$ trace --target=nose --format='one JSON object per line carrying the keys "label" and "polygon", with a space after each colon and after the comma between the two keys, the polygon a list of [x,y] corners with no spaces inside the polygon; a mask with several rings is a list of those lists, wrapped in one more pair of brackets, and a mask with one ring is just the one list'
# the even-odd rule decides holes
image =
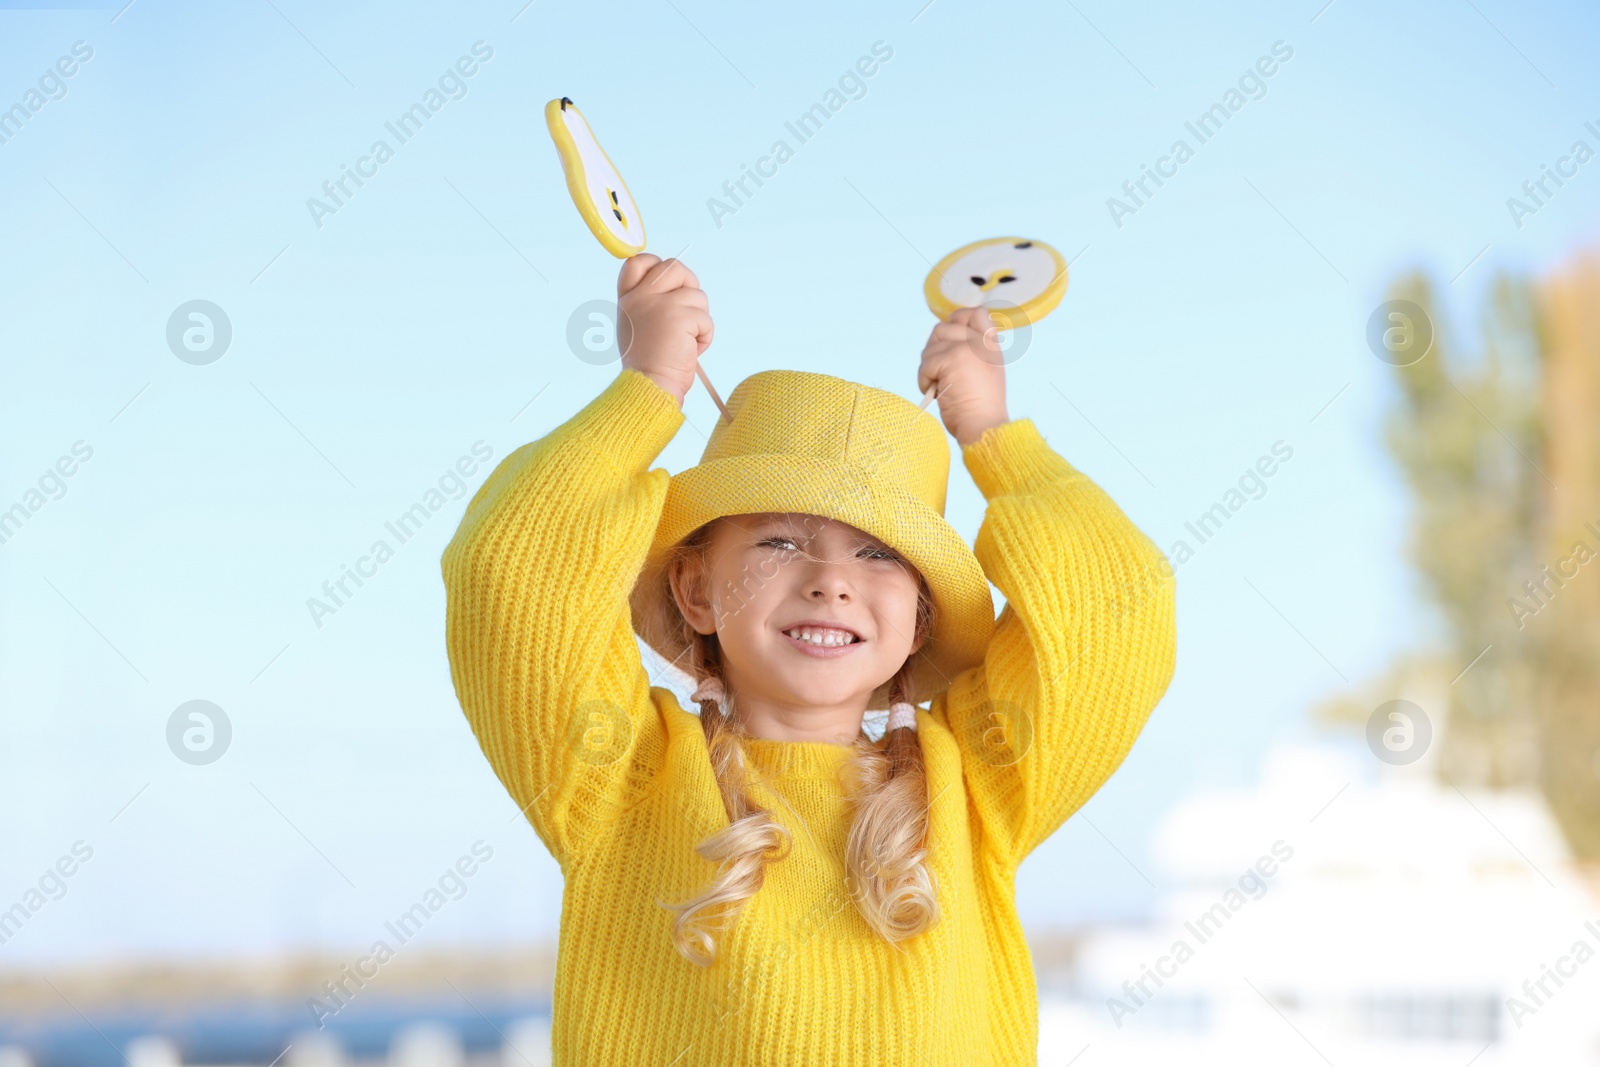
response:
{"label": "nose", "polygon": [[831,563],[819,561],[813,565],[806,579],[806,592],[808,599],[820,602],[831,602],[850,603],[854,590],[846,568]]}

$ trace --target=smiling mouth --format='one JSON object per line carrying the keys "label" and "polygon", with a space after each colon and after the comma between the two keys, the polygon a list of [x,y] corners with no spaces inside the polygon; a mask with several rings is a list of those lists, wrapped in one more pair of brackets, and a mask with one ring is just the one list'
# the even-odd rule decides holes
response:
{"label": "smiling mouth", "polygon": [[850,631],[839,628],[808,626],[800,626],[781,631],[786,636],[800,643],[818,648],[840,648],[855,644],[863,643],[864,639]]}
{"label": "smiling mouth", "polygon": [[799,625],[788,629],[779,631],[792,646],[806,656],[820,657],[824,659],[833,659],[838,656],[846,656],[868,642],[851,631],[808,625]]}

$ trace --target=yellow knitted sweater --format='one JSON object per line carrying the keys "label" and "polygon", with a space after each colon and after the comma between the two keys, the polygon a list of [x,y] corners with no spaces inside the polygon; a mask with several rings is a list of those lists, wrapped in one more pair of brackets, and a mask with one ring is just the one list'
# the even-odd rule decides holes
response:
{"label": "yellow knitted sweater", "polygon": [[[1174,582],[1167,561],[1103,491],[1049,448],[1030,419],[1001,424],[961,450],[965,464],[988,503],[974,553],[1006,601],[984,663],[962,674],[916,718],[932,798],[929,862],[937,879],[941,922],[914,940],[893,947],[872,932],[845,893],[843,857],[850,812],[833,775],[850,749],[829,743],[755,740],[747,748],[755,798],[792,832],[794,851],[768,868],[764,885],[721,941],[722,957],[706,969],[684,960],[670,942],[672,915],[655,900],[683,901],[704,889],[716,869],[693,846],[728,822],[696,715],[646,676],[627,601],[662,510],[669,474],[649,467],[685,419],[676,401],[652,380],[628,368],[569,421],[505,457],[472,498],[441,563],[447,595],[447,647],[457,696],[490,764],[560,866],[565,880],[553,1003],[555,1067],[583,1065],[921,1065],[945,1067],[1036,1063],[1037,1003],[1031,960],[1014,904],[1014,879],[1020,862],[1090,797],[1122,761],[1171,678],[1175,659]],[[1009,730],[1021,758],[1002,763],[985,743],[994,729]],[[597,727],[619,733],[598,760],[581,735]],[[627,721],[606,723],[590,700],[625,709]],[[995,707],[1022,709],[1010,727],[991,715]]]}

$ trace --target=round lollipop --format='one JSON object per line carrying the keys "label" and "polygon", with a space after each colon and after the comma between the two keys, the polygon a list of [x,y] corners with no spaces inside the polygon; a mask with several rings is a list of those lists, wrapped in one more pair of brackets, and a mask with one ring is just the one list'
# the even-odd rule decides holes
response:
{"label": "round lollipop", "polygon": [[[929,273],[924,284],[924,294],[931,311],[942,321],[961,308],[986,306],[999,329],[1013,329],[1040,320],[1060,303],[1068,284],[1066,261],[1056,249],[1041,241],[1018,237],[998,237],[979,241],[963,246],[943,258]],[[931,387],[920,405],[925,410],[935,395]]]}
{"label": "round lollipop", "polygon": [[[625,259],[644,251],[645,235],[640,212],[619,172],[601,147],[591,128],[575,104],[566,96],[548,102],[545,108],[546,123],[562,164],[569,193],[585,223],[604,248],[620,259]],[[695,371],[725,418],[731,420],[724,404],[701,366],[697,363]]]}

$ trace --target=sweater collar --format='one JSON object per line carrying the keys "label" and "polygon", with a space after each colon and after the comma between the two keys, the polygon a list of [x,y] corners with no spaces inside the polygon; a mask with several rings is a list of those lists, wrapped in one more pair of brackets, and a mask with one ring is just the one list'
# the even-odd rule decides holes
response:
{"label": "sweater collar", "polygon": [[750,762],[768,775],[790,778],[813,777],[832,778],[842,764],[848,760],[854,752],[853,745],[824,742],[788,741],[754,738],[745,738],[743,744]]}

